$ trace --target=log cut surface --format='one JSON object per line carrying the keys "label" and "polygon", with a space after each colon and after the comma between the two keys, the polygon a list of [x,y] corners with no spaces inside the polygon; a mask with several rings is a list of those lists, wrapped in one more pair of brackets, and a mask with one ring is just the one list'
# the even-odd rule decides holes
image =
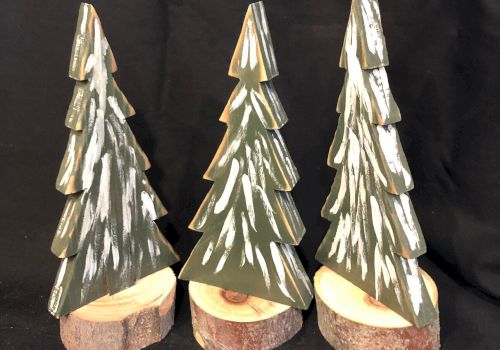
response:
{"label": "log cut surface", "polygon": [[[322,266],[316,274],[314,280],[318,313],[318,322],[321,333],[333,348],[337,350],[376,350],[380,349],[389,350],[434,350],[440,348],[439,325],[439,318],[428,325],[420,328],[416,327],[393,311],[369,296],[363,291],[327,267]],[[421,269],[422,276],[433,303],[437,310],[438,296],[438,291],[433,279]]]}
{"label": "log cut surface", "polygon": [[141,349],[164,338],[172,327],[174,322],[175,300],[176,278],[171,268],[166,268],[141,279],[132,287],[111,296],[107,295],[65,316],[60,318],[60,328],[61,338],[66,348],[70,350],[102,349],[113,350],[126,350]]}
{"label": "log cut surface", "polygon": [[223,349],[228,350],[236,349],[241,350],[273,349],[291,339],[302,327],[302,315],[300,310],[288,306],[252,296],[237,297],[228,298],[226,290],[206,284],[191,281],[189,285],[189,292],[194,336],[201,347],[207,350]]}

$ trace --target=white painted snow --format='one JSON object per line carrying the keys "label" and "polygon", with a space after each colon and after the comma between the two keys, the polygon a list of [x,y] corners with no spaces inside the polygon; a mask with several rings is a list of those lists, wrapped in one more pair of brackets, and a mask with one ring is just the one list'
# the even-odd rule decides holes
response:
{"label": "white painted snow", "polygon": [[117,98],[114,96],[108,96],[107,100],[113,111],[116,116],[122,124],[125,123],[126,119],[126,117],[123,112],[120,108],[118,104]]}
{"label": "white painted snow", "polygon": [[247,96],[248,92],[247,88],[244,86],[242,86],[235,97],[231,103],[230,107],[230,111],[233,111],[239,108],[245,100],[246,96]]}
{"label": "white painted snow", "polygon": [[214,243],[212,242],[210,242],[204,254],[202,261],[202,265],[206,265],[206,264],[209,260],[212,254],[214,246]]}
{"label": "white painted snow", "polygon": [[255,251],[258,262],[260,267],[262,271],[263,276],[267,289],[269,290],[271,285],[270,284],[270,278],[268,269],[267,264],[257,244],[255,247]]}
{"label": "white painted snow", "polygon": [[247,174],[243,174],[242,179],[242,183],[245,200],[248,215],[250,222],[250,224],[255,231],[256,229],[256,220],[254,207],[253,200],[251,184],[249,178]]}
{"label": "white painted snow", "polygon": [[241,214],[242,229],[244,241],[244,250],[246,259],[252,266],[254,263],[253,254],[251,241],[250,238],[248,224],[245,216],[243,212]]}
{"label": "white painted snow", "polygon": [[286,282],[286,278],[285,269],[283,265],[283,261],[282,261],[280,252],[275,242],[270,242],[270,248],[271,254],[276,271],[279,279],[278,286],[283,294],[291,300],[295,302],[294,298],[290,294],[287,288]]}
{"label": "white painted snow", "polygon": [[215,205],[214,212],[216,214],[218,214],[224,210],[227,206],[230,197],[233,191],[236,180],[239,174],[239,162],[235,159],[233,159],[231,165],[229,176],[221,196]]}

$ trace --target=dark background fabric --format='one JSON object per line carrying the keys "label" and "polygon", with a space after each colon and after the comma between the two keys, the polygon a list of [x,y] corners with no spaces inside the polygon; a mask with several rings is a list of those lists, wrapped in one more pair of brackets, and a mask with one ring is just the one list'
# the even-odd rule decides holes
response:
{"label": "dark background fabric", "polygon": [[[419,260],[439,286],[443,349],[497,349],[500,341],[500,127],[499,123],[500,41],[500,2],[488,0],[380,0],[384,30],[390,57],[389,81],[403,118],[397,126],[414,177],[415,189],[410,193],[428,245],[428,254]],[[51,241],[66,199],[53,188],[69,135],[63,121],[75,85],[67,73],[79,2],[64,0],[35,1],[21,0],[1,0],[0,5],[0,320],[0,349],[61,349],[57,321],[46,310],[47,300],[60,261],[50,253]],[[200,235],[186,228],[212,183],[201,179],[227,128],[217,120],[237,81],[227,76],[228,66],[249,1],[223,0],[93,1],[118,64],[117,82],[136,109],[138,116],[128,119],[133,131],[153,164],[147,175],[170,213],[158,223],[184,262]],[[311,278],[319,266],[313,256],[329,225],[319,212],[334,179],[334,170],[326,166],[327,153],[337,125],[336,102],[345,74],[337,65],[346,26],[350,0],[267,0],[265,4],[280,73],[274,84],[290,119],[281,131],[302,178],[292,193],[308,232],[298,249]],[[169,337],[151,349],[197,349],[191,330],[186,282],[180,282],[177,297],[177,320]],[[317,328],[314,303],[305,315],[304,329],[282,349],[328,349]]]}

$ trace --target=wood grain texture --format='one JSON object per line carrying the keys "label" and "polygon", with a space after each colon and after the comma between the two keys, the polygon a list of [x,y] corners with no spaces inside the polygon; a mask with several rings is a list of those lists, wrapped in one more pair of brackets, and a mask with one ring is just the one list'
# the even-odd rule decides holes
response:
{"label": "wood grain texture", "polygon": [[224,298],[224,289],[197,282],[190,282],[189,292],[194,335],[200,346],[207,350],[241,350],[274,349],[290,339],[302,328],[302,314],[298,309],[252,296],[248,296],[243,302],[235,303]]}
{"label": "wood grain texture", "polygon": [[[440,348],[440,331],[439,318],[421,328],[416,327],[390,309],[379,303],[353,284],[326,267],[322,267],[315,275],[314,282],[318,315],[318,324],[322,334],[331,346],[338,350],[435,350]],[[437,309],[438,294],[436,286],[430,276],[421,271],[424,280],[432,300]]]}
{"label": "wood grain texture", "polygon": [[171,268],[167,268],[141,279],[135,286],[111,296],[107,295],[65,316],[60,318],[60,332],[62,341],[68,350],[89,350],[93,349],[120,350],[128,350],[141,349],[162,339],[168,334],[174,323],[175,301],[176,278]]}

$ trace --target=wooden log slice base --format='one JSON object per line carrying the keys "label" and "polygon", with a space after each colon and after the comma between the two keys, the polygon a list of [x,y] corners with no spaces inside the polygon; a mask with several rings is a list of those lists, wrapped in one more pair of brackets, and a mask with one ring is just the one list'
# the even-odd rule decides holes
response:
{"label": "wooden log slice base", "polygon": [[[434,350],[440,347],[440,333],[439,318],[425,327],[417,328],[399,315],[374,299],[357,287],[327,267],[323,266],[317,272],[314,279],[319,329],[324,337],[332,347],[339,350]],[[421,270],[423,279],[430,294],[431,299],[437,308],[438,291],[434,282],[428,274]]]}
{"label": "wooden log slice base", "polygon": [[288,306],[245,294],[229,291],[209,285],[192,281],[189,284],[189,292],[194,336],[201,347],[207,350],[221,349],[226,350],[250,350],[273,349],[291,339],[302,327],[302,315],[301,311]]}
{"label": "wooden log slice base", "polygon": [[63,343],[68,350],[126,350],[141,349],[153,343],[159,342],[167,335],[174,323],[175,301],[176,278],[171,268],[166,268],[141,279],[133,286],[116,294],[105,296],[65,316],[60,318],[60,333]]}

